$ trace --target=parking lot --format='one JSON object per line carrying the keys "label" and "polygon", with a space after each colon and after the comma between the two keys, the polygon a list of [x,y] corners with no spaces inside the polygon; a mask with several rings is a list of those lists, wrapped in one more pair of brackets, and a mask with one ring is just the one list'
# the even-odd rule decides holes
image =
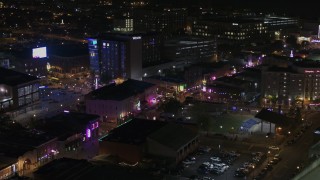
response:
{"label": "parking lot", "polygon": [[[259,161],[253,162],[253,157],[256,157],[251,154],[256,152],[248,153],[240,153],[234,150],[228,150],[219,152],[219,149],[212,150],[210,147],[211,150],[208,152],[200,150],[188,157],[191,160],[186,160],[180,164],[185,167],[181,172],[181,177],[185,177],[191,179],[213,179],[217,180],[230,179],[253,179],[254,174],[250,173],[255,168],[259,167],[261,163],[265,160],[266,154],[261,152],[261,157]],[[191,159],[190,157],[195,157]]]}

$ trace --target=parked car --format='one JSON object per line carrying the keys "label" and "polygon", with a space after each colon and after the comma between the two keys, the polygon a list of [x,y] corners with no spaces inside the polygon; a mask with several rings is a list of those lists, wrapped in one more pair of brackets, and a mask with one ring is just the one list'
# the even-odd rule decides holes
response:
{"label": "parked car", "polygon": [[210,160],[216,162],[221,162],[221,159],[218,157],[210,157]]}
{"label": "parked car", "polygon": [[279,150],[281,149],[277,146],[269,146],[268,148],[271,150]]}

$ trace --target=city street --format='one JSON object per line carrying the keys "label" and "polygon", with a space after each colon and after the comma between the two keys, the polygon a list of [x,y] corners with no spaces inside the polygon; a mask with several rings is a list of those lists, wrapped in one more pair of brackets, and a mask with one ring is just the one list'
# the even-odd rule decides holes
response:
{"label": "city street", "polygon": [[[293,173],[297,172],[297,170],[303,168],[301,165],[304,161],[304,160],[308,159],[308,151],[311,146],[315,143],[313,140],[313,130],[320,126],[320,121],[318,117],[320,117],[320,113],[318,112],[314,113],[309,116],[309,120],[313,122],[312,126],[309,128],[295,144],[288,146],[281,146],[283,147],[280,153],[282,158],[282,161],[281,161],[276,165],[275,166],[271,172],[266,175],[264,179],[268,180],[269,179],[277,179],[282,180],[287,179],[291,179],[293,175]],[[253,173],[257,174],[259,173],[259,169],[258,169]]]}
{"label": "city street", "polygon": [[[204,175],[198,174],[196,170],[200,164],[208,160],[209,156],[199,156],[196,164],[192,164],[183,171],[181,176],[185,177],[189,177],[193,175],[201,176],[208,176],[217,179],[240,179],[233,176],[236,168],[238,166],[245,161],[248,161],[250,153],[259,151],[267,154],[267,158],[261,164],[257,165],[253,171],[247,175],[246,179],[254,179],[254,177],[267,180],[272,179],[290,179],[307,165],[306,159],[308,159],[308,150],[315,142],[313,138],[313,131],[320,126],[320,121],[316,118],[320,116],[320,112],[313,112],[308,114],[308,121],[312,121],[312,126],[310,127],[302,134],[300,139],[295,143],[291,145],[285,145],[288,139],[292,139],[293,133],[287,137],[285,136],[281,136],[269,139],[265,139],[265,137],[257,135],[250,135],[246,141],[233,141],[225,137],[212,136],[201,136],[200,140],[200,144],[212,148],[212,152],[218,152],[219,150],[235,150],[241,154],[241,158],[237,160],[233,166],[221,175],[218,176],[210,174]],[[275,154],[280,154],[281,161],[273,165],[271,169],[267,171],[264,177],[257,177],[263,168],[265,168],[268,162],[272,160]],[[268,154],[268,145],[279,145],[281,151],[274,150],[270,150]],[[299,126],[297,132],[302,128]],[[213,156],[213,153],[209,154]]]}
{"label": "city street", "polygon": [[41,98],[39,106],[39,108],[25,113],[21,114],[13,119],[23,125],[27,125],[30,121],[32,119],[39,119],[49,117],[51,117],[65,110],[69,110],[76,109],[76,104],[81,101],[83,97],[82,94],[62,89],[51,89],[47,88],[49,89],[42,89],[41,92]]}

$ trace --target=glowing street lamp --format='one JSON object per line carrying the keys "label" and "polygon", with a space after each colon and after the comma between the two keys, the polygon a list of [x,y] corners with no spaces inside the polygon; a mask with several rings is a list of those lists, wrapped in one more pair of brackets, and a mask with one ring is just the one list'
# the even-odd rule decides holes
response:
{"label": "glowing street lamp", "polygon": [[289,100],[289,108],[291,105],[291,98],[287,99]]}

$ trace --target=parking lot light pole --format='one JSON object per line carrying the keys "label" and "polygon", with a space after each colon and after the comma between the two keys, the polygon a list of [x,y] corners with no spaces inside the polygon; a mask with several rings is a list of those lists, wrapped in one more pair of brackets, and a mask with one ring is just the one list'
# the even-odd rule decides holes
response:
{"label": "parking lot light pole", "polygon": [[252,175],[252,179],[254,179],[254,175],[255,167],[253,164],[252,169],[253,167]]}

